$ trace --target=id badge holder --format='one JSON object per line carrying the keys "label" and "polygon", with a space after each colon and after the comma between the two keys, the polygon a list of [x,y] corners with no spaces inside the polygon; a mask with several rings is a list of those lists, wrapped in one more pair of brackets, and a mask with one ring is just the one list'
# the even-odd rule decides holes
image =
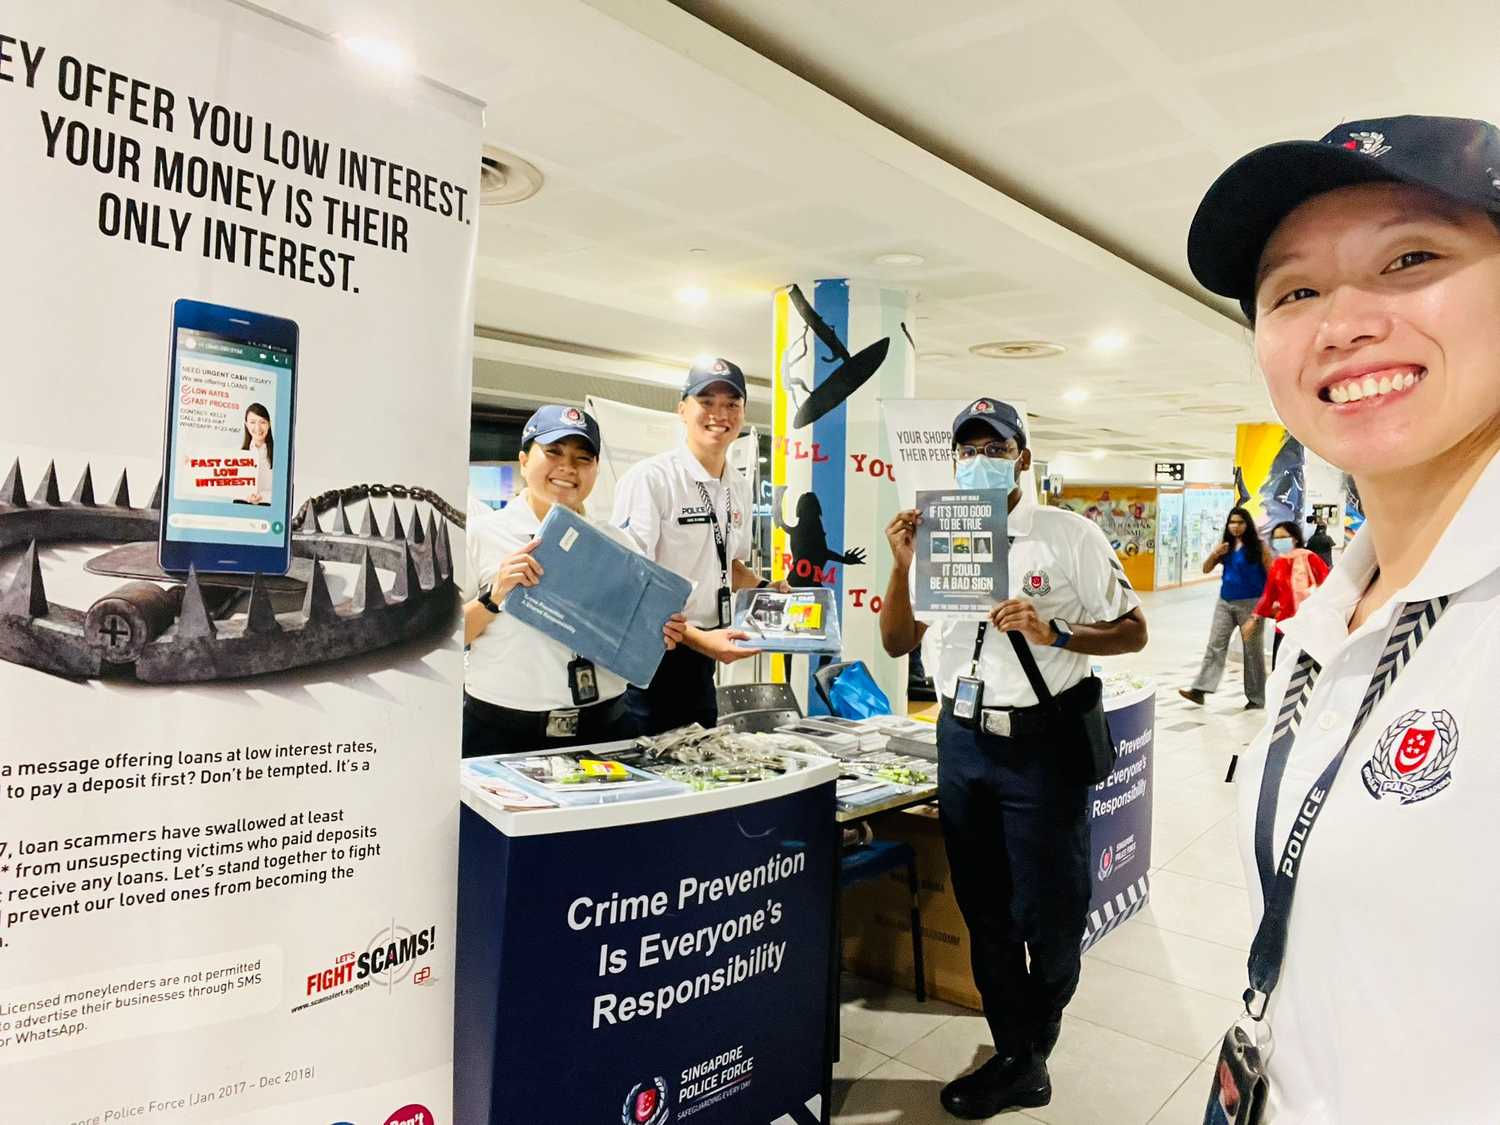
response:
{"label": "id badge holder", "polygon": [[600,696],[595,665],[590,661],[581,657],[576,657],[567,666],[568,680],[573,704],[580,706],[588,706],[597,702]]}
{"label": "id badge holder", "polygon": [[1268,1029],[1258,1021],[1242,1019],[1230,1027],[1216,1062],[1203,1120],[1205,1125],[1261,1125],[1270,1093],[1265,1061],[1272,1047]]}
{"label": "id badge holder", "polygon": [[720,586],[718,593],[718,623],[720,627],[726,626],[731,622],[732,604],[732,592],[728,586]]}
{"label": "id badge holder", "polygon": [[978,717],[982,709],[983,681],[975,675],[958,676],[953,705],[953,718],[967,729],[976,729]]}

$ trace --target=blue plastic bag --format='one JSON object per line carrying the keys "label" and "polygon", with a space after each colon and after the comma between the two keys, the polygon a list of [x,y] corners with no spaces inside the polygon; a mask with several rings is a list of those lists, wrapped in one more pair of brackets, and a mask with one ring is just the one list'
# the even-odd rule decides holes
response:
{"label": "blue plastic bag", "polygon": [[892,714],[892,709],[888,698],[875,682],[863,662],[857,662],[839,674],[829,693],[834,712],[837,716],[850,719],[860,719]]}

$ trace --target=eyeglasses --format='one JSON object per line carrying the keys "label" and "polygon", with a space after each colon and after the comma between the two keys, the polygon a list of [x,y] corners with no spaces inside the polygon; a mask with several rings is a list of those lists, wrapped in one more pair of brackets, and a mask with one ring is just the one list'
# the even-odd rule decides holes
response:
{"label": "eyeglasses", "polygon": [[969,461],[980,455],[993,459],[1005,458],[1009,452],[1008,444],[995,441],[982,446],[960,445],[956,451],[958,461]]}

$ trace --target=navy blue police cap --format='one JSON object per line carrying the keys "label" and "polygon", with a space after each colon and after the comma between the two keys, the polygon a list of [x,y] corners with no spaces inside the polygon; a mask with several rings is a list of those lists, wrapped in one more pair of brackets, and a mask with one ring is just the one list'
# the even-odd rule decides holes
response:
{"label": "navy blue police cap", "polygon": [[533,442],[550,443],[568,436],[576,436],[584,439],[597,455],[601,447],[600,431],[596,420],[585,411],[573,406],[547,405],[538,409],[527,422],[522,432],[522,450],[527,449]]}
{"label": "navy blue police cap", "polygon": [[700,393],[716,383],[723,383],[731,388],[743,399],[748,398],[745,376],[739,366],[724,358],[709,358],[694,363],[688,374],[682,390],[683,399]]}
{"label": "navy blue police cap", "polygon": [[1349,122],[1336,127],[1319,140],[1284,141],[1262,147],[1235,161],[1208,189],[1189,228],[1187,257],[1194,276],[1208,291],[1237,300],[1253,322],[1256,276],[1264,248],[1280,222],[1305,201],[1330,190],[1366,183],[1393,182],[1428,188],[1456,202],[1500,214],[1500,131],[1484,120],[1414,115]]}
{"label": "navy blue police cap", "polygon": [[1010,404],[1000,400],[986,397],[977,399],[964,408],[953,421],[952,431],[955,442],[961,430],[970,422],[981,422],[988,426],[1002,441],[1014,438],[1022,449],[1026,443],[1024,425],[1016,409]]}

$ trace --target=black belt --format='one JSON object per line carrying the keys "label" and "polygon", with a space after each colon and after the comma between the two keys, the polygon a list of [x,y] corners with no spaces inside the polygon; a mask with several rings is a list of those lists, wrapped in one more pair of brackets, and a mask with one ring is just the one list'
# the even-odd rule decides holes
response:
{"label": "black belt", "polygon": [[[980,732],[1003,738],[1021,738],[1037,736],[1047,732],[1049,721],[1049,712],[1047,708],[1037,705],[1032,707],[1020,708],[1006,706],[982,707],[976,719],[975,727]],[[951,716],[953,704],[952,698],[944,696],[941,700],[941,709]]]}
{"label": "black belt", "polygon": [[592,705],[543,711],[533,711],[508,708],[479,699],[465,692],[463,706],[479,719],[515,731],[529,731],[538,737],[545,738],[550,719],[556,713],[577,713],[580,733],[610,725],[624,716],[626,707],[624,695]]}

